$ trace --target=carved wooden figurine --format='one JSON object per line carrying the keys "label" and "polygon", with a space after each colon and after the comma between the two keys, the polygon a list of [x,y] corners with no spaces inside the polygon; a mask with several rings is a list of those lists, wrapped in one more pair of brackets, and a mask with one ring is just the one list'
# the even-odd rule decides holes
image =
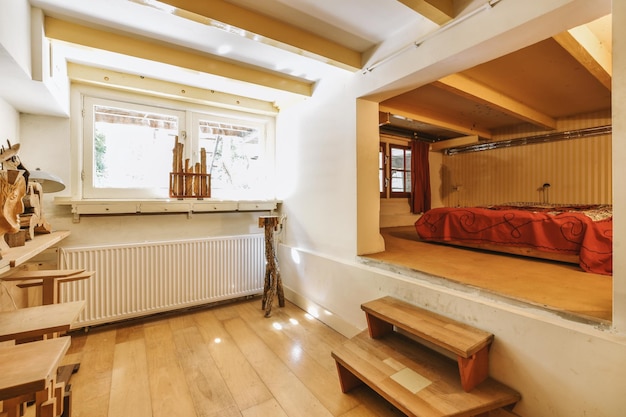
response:
{"label": "carved wooden figurine", "polygon": [[3,253],[8,247],[4,239],[4,235],[8,233],[12,234],[20,231],[20,214],[24,211],[23,196],[25,195],[26,187],[23,171],[17,170],[0,170],[0,249]]}
{"label": "carved wooden figurine", "polygon": [[29,182],[25,196],[23,197],[24,209],[23,213],[20,216],[20,223],[22,230],[25,230],[27,234],[26,239],[30,240],[34,238],[36,234],[46,234],[51,232],[51,226],[45,219],[43,208],[43,193],[41,184],[34,182]]}

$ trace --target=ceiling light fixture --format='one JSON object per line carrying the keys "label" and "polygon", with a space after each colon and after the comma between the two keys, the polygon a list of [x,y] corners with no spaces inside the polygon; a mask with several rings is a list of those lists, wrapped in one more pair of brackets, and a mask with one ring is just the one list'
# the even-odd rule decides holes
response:
{"label": "ceiling light fixture", "polygon": [[217,53],[220,55],[225,55],[232,51],[232,46],[228,45],[222,45],[217,49]]}

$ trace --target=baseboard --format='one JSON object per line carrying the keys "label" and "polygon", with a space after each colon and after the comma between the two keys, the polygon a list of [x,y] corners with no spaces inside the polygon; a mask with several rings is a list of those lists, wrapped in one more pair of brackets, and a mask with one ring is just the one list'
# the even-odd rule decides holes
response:
{"label": "baseboard", "polygon": [[363,330],[358,328],[332,313],[322,306],[293,291],[287,287],[283,287],[285,298],[328,326],[334,330],[349,338],[350,338],[357,334]]}

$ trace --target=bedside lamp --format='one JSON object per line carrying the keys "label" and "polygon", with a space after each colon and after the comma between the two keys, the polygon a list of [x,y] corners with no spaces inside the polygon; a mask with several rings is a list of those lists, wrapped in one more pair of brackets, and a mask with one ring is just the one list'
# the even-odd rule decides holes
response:
{"label": "bedside lamp", "polygon": [[54,175],[36,168],[34,171],[30,171],[29,181],[35,182],[40,184],[44,193],[52,193],[61,191],[65,189],[65,185],[62,180],[58,177]]}

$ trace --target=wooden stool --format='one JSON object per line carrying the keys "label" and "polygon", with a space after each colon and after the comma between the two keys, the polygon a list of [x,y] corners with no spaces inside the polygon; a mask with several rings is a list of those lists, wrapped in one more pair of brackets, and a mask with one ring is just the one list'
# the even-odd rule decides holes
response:
{"label": "wooden stool", "polygon": [[17,344],[25,343],[31,341],[55,337],[70,330],[72,325],[85,307],[85,301],[75,301],[72,302],[23,308],[15,310],[0,312],[0,342],[13,341]]}
{"label": "wooden stool", "polygon": [[19,288],[25,288],[38,286],[42,287],[42,305],[55,304],[59,302],[59,288],[61,283],[85,279],[89,278],[96,272],[82,269],[71,269],[69,270],[26,270],[17,272],[1,279],[7,281],[26,281],[17,285]]}
{"label": "wooden stool", "polygon": [[[0,342],[13,340],[16,345],[31,345],[35,341],[50,340],[70,330],[71,326],[85,306],[85,301],[76,301],[72,302],[39,306],[3,312],[0,312]],[[64,405],[55,407],[63,417],[69,417],[71,413],[71,387],[69,383],[72,374],[78,370],[79,364],[58,366],[54,386],[58,388],[54,396],[62,401]],[[35,391],[28,393],[23,393],[5,401],[4,409],[9,417],[25,403],[36,402],[37,398]]]}
{"label": "wooden stool", "polygon": [[265,311],[265,317],[270,317],[274,295],[278,295],[279,304],[280,308],[285,306],[284,294],[274,244],[274,237],[273,232],[277,229],[280,219],[278,216],[261,216],[259,219],[259,227],[265,229],[265,245],[266,267],[263,296],[262,301],[262,307]]}
{"label": "wooden stool", "polygon": [[23,402],[34,396],[37,416],[55,417],[60,416],[64,413],[64,384],[57,381],[56,377],[59,364],[70,346],[70,337],[62,337],[0,348],[0,401],[3,401],[3,409],[8,417],[20,417]]}

